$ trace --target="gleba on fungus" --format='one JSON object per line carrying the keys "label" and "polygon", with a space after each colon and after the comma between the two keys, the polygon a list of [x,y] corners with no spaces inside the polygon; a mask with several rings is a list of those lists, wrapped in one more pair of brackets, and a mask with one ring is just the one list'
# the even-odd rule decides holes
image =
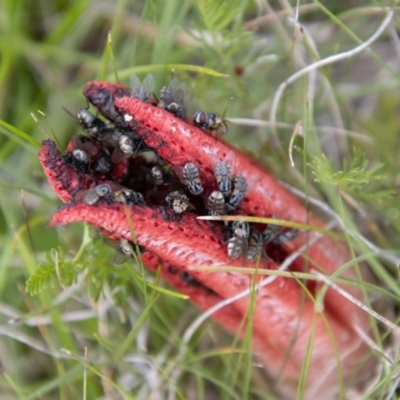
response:
{"label": "gleba on fungus", "polygon": [[[264,253],[268,252],[268,260],[261,260],[258,267],[276,269],[291,254],[299,252],[288,269],[303,272],[313,268],[327,275],[336,271],[350,259],[348,251],[342,243],[329,237],[298,231],[268,229],[268,239],[262,229],[254,225],[241,239],[247,245],[257,238],[260,253],[248,257],[243,248],[243,256],[233,260],[226,248],[231,229],[219,222],[198,220],[197,216],[208,215],[207,199],[213,192],[221,190],[215,178],[215,163],[227,160],[233,151],[231,181],[234,187],[234,181],[256,180],[250,189],[242,183],[245,192],[236,209],[224,207],[225,213],[272,218],[276,215],[285,220],[321,227],[325,224],[309,211],[269,173],[244,154],[192,124],[151,102],[146,103],[132,95],[130,90],[120,85],[102,82],[88,82],[83,92],[87,99],[110,122],[106,129],[144,142],[141,148],[153,150],[158,155],[157,162],[150,162],[140,155],[116,163],[111,161],[114,143],[107,136],[83,138],[71,142],[64,157],[50,140],[44,141],[38,157],[56,194],[65,204],[52,217],[50,226],[82,221],[100,229],[110,237],[138,243],[142,249],[141,257],[145,265],[154,270],[161,264],[161,277],[184,293],[200,308],[204,310],[249,288],[249,277],[239,273],[190,269],[189,266],[255,266]],[[268,374],[275,380],[280,379],[276,389],[289,398],[293,398],[304,365],[308,345],[312,345],[306,380],[305,399],[334,399],[340,385],[353,378],[352,373],[364,363],[369,350],[356,332],[356,328],[368,332],[370,328],[367,317],[362,310],[333,290],[328,288],[323,300],[323,313],[315,309],[315,304],[294,279],[276,276],[268,285],[260,286],[256,294],[253,318],[253,342],[256,355],[263,363]],[[219,310],[213,317],[230,332],[236,334],[249,307],[250,297],[246,296]],[[181,176],[175,175],[173,171],[181,171],[191,162],[198,168],[200,190],[191,193]],[[176,192],[188,199],[190,206],[177,214],[165,200],[171,192]],[[80,194],[102,184],[109,185],[111,194],[102,196],[89,203]],[[71,160],[71,152],[83,142],[91,153],[89,164]],[[164,185],[155,185],[150,172],[156,166],[169,177]],[[356,298],[361,299],[361,293],[356,286],[347,286],[346,291]],[[319,285],[305,283],[312,297],[318,295]],[[143,202],[139,203],[131,200],[129,190],[142,195]],[[340,275],[350,279],[356,277],[350,268]],[[121,191],[122,201],[115,201],[117,190]],[[98,166],[109,161],[109,170]],[[230,197],[222,195],[223,203]],[[260,275],[256,281],[262,282]]]}

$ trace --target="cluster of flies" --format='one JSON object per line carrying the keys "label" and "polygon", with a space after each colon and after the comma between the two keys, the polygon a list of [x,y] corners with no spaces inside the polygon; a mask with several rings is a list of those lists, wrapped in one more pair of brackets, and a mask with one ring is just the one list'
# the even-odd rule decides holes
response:
{"label": "cluster of flies", "polygon": [[[190,201],[189,196],[201,196],[206,211],[212,216],[226,215],[238,209],[252,185],[243,174],[234,175],[234,153],[230,152],[223,161],[215,157],[214,173],[216,190],[206,194],[203,185],[199,168],[195,162],[189,162],[173,172],[159,161],[149,168],[145,178],[157,188],[162,187],[172,189],[165,195],[165,201],[168,208],[172,209],[175,216],[197,209]],[[96,160],[96,171],[105,174],[109,173],[114,165],[129,159],[135,159],[138,155],[151,150],[134,131],[118,128],[112,123],[107,123],[86,109],[78,109],[76,116],[76,120],[90,138],[110,145],[101,147],[103,155]],[[251,228],[248,222],[236,221],[231,224],[227,247],[228,256],[233,260],[243,256],[249,261],[255,261],[262,256],[266,244],[271,243],[279,245],[291,240],[296,234],[295,230],[284,231],[279,225],[268,225],[263,232]],[[185,93],[183,84],[178,85],[177,79],[173,77],[168,85],[163,87],[157,99],[154,93],[154,80],[152,75],[148,75],[142,82],[134,74],[131,78],[131,97],[164,109],[181,119],[187,121],[184,99]],[[123,203],[129,205],[147,205],[142,194],[110,180],[89,190],[79,193],[80,199],[88,205],[94,205],[101,199],[110,203]],[[220,134],[226,132],[225,121],[215,113],[206,111],[196,111],[191,121],[194,125],[211,134]],[[86,142],[77,138],[74,149],[66,156],[77,166],[84,170],[94,163],[91,157],[93,141]],[[112,240],[105,241],[118,251],[114,260],[118,265],[133,256],[133,244],[122,238],[119,243]]]}
{"label": "cluster of flies", "polygon": [[264,255],[265,245],[269,244],[282,245],[292,240],[297,234],[297,229],[285,230],[281,227],[282,226],[270,224],[262,231],[251,229],[250,224],[244,221],[233,221],[231,229],[231,235],[228,241],[228,254],[231,259],[236,259],[242,256],[246,257],[247,261],[254,262]]}

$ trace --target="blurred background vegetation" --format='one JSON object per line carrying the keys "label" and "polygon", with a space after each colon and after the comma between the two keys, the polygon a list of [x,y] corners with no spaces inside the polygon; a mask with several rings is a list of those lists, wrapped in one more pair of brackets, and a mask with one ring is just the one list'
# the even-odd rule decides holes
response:
{"label": "blurred background vegetation", "polygon": [[[249,364],[235,365],[235,356],[224,354],[231,341],[220,328],[210,323],[201,327],[191,341],[184,360],[178,362],[182,372],[178,387],[169,388],[169,375],[178,355],[182,334],[198,312],[184,300],[144,289],[127,264],[120,269],[112,265],[112,251],[98,241],[91,241],[86,228],[78,224],[62,229],[47,229],[47,222],[60,203],[49,187],[37,159],[38,146],[19,135],[20,130],[40,142],[54,132],[64,150],[69,138],[80,129],[61,107],[74,111],[87,105],[81,91],[87,80],[104,79],[129,84],[129,75],[136,72],[142,79],[146,72],[154,73],[158,90],[169,80],[172,66],[178,79],[186,81],[191,95],[190,109],[222,112],[231,96],[226,118],[233,120],[225,139],[249,153],[283,181],[323,202],[332,211],[336,211],[350,235],[349,244],[356,254],[365,254],[377,282],[367,287],[368,305],[377,306],[382,314],[398,322],[399,278],[397,262],[400,239],[400,133],[399,67],[400,63],[399,12],[395,9],[393,20],[369,49],[299,79],[284,91],[276,113],[276,126],[271,125],[271,108],[279,85],[297,71],[321,59],[356,48],[376,31],[388,12],[385,7],[396,7],[397,1],[301,1],[297,10],[295,0],[256,1],[179,0],[159,1],[65,0],[43,1],[14,0],[0,2],[0,205],[0,335],[0,399],[139,398],[167,398],[170,389],[173,398],[253,398],[274,398],[260,369]],[[26,281],[47,253],[60,246],[70,264],[72,287],[53,285],[34,296],[25,292]],[[393,391],[392,377],[398,367],[398,351],[394,362],[385,364],[367,398],[383,398]],[[376,351],[382,355],[397,351],[384,329],[376,327]],[[194,71],[185,65],[208,67],[230,77],[219,77]],[[292,148],[294,168],[288,156]]]}

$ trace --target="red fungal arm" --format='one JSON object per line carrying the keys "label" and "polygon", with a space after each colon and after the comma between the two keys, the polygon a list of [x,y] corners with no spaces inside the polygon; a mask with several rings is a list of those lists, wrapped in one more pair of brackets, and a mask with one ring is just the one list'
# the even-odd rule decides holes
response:
{"label": "red fungal arm", "polygon": [[[170,284],[175,287],[183,293],[189,296],[190,300],[198,307],[203,310],[207,310],[216,305],[224,299],[216,293],[206,289],[202,286],[200,287],[187,284],[179,277],[179,273],[174,274],[170,272],[170,265],[161,261],[155,254],[146,251],[142,256],[143,261],[147,267],[154,271],[161,267],[161,277]],[[271,363],[272,360],[282,360],[282,350],[273,348],[265,341],[265,334],[260,333],[254,329],[253,332],[253,343],[256,353],[264,362],[270,372],[275,372],[275,378],[280,366]],[[244,335],[243,316],[231,303],[216,312],[212,316],[217,322],[233,335],[237,335],[241,328],[242,330],[241,338]],[[291,393],[291,389],[278,387],[277,391]],[[177,267],[172,268],[177,269]]]}
{"label": "red fungal arm", "polygon": [[[272,375],[285,363],[285,356],[275,357],[277,353],[285,353],[290,346],[290,340],[294,340],[286,366],[282,372],[285,378],[294,379],[298,378],[305,350],[311,333],[315,333],[313,351],[309,372],[309,396],[322,381],[327,394],[336,381],[334,347],[337,346],[337,359],[343,361],[342,370],[345,378],[367,349],[353,331],[355,325],[368,332],[369,326],[366,315],[354,305],[332,290],[328,290],[324,299],[324,313],[333,332],[335,344],[331,343],[328,332],[318,316],[313,327],[313,303],[306,298],[300,286],[289,280],[278,279],[259,292],[254,319],[254,328],[264,339],[262,356]],[[120,86],[101,82],[89,82],[84,89],[85,97],[103,113],[105,109],[119,115],[118,124],[131,128],[172,167],[183,167],[185,163],[195,161],[200,168],[201,180],[209,184],[214,181],[213,172],[216,157],[223,161],[232,150],[235,154],[234,174],[243,173],[249,181],[257,176],[257,182],[254,188],[242,203],[240,212],[248,215],[267,216],[277,215],[281,218],[320,227],[324,223],[311,213],[289,192],[277,182],[275,178],[242,153],[223,142],[205,134],[202,130],[188,124],[163,110],[125,95],[113,95]],[[291,266],[291,270],[306,270],[311,266],[322,270],[326,273],[334,272],[350,259],[347,249],[339,241],[323,236],[308,247],[307,255],[309,262],[299,259]],[[249,284],[235,274],[211,274],[200,276],[196,274],[196,278],[223,297],[234,295]],[[292,243],[295,250],[305,245],[313,236],[312,232],[308,237],[303,232]],[[218,255],[211,252],[212,265],[226,264],[226,254]],[[249,302],[245,300],[236,303],[234,307],[244,313]],[[97,100],[107,92],[114,101],[105,104]],[[346,287],[347,292],[360,299],[361,295],[357,288]],[[182,255],[176,253],[171,261],[175,266]],[[355,278],[353,271],[347,270],[342,276]],[[202,254],[197,241],[194,254]]]}
{"label": "red fungal arm", "polygon": [[[152,253],[146,251],[142,256],[143,261],[147,267],[154,271],[161,267],[161,276],[163,279],[183,293],[189,296],[190,300],[199,308],[203,310],[208,310],[224,299],[216,293],[209,290],[202,286],[195,286],[185,283],[179,276],[179,272],[173,273],[170,272],[170,265],[162,261]],[[244,336],[243,315],[231,304],[215,312],[212,316],[217,322],[233,335],[237,335],[241,328],[243,332],[240,336]],[[274,349],[266,343],[265,336],[253,330],[253,344],[257,354],[260,356],[267,365],[271,364],[271,360],[279,360],[282,356],[282,351]],[[283,392],[282,387],[277,390]],[[268,371],[274,368],[268,367]],[[275,365],[274,369],[278,370]],[[172,268],[177,270],[177,267]]]}
{"label": "red fungal arm", "polygon": [[95,181],[89,174],[80,174],[66,164],[64,159],[57,148],[54,142],[50,140],[44,140],[38,155],[39,160],[43,168],[48,180],[54,191],[63,202],[67,203],[71,202],[75,194],[82,190],[88,189],[95,186]]}
{"label": "red fungal arm", "polygon": [[[200,168],[200,172],[203,182],[214,182],[213,171],[214,156],[222,160],[233,150],[235,154],[234,170],[235,174],[241,173],[250,179],[258,176],[257,182],[251,193],[244,200],[240,209],[244,214],[269,217],[278,214],[280,218],[321,227],[324,223],[305,208],[289,191],[279,184],[275,178],[238,150],[231,147],[227,144],[206,134],[202,130],[190,125],[161,109],[127,96],[113,95],[120,90],[120,86],[102,82],[88,82],[83,91],[84,95],[94,104],[92,99],[108,93],[114,98],[114,109],[121,117],[128,126],[141,136],[148,146],[155,149],[159,156],[172,167],[178,166],[182,167],[188,162],[196,161]],[[350,259],[348,252],[344,245],[338,241],[327,237],[322,237],[308,248],[307,254],[311,262],[295,262],[293,269],[304,271],[310,267],[319,269],[323,268],[323,272],[334,272]],[[325,299],[325,308],[343,324],[352,326],[356,323],[364,328],[368,324],[366,315],[357,307],[331,289],[327,293]],[[293,242],[294,248],[298,249],[306,244],[307,237],[312,238],[313,234],[308,235],[301,233]],[[356,287],[346,287],[346,290],[356,298],[361,298],[361,292]],[[341,275],[348,278],[356,278],[353,270],[347,270]],[[103,111],[102,104],[98,102],[101,113]]]}
{"label": "red fungal arm", "polygon": [[[304,359],[308,341],[314,335],[313,348],[309,376],[324,376],[324,385],[338,380],[335,357],[344,363],[342,370],[346,373],[350,372],[357,353],[365,350],[363,344],[353,332],[337,322],[328,309],[324,314],[327,326],[321,316],[315,313],[313,302],[306,298],[295,281],[287,278],[277,278],[270,284],[260,289],[257,296],[253,322],[256,336],[263,339],[259,351],[271,375],[276,377],[282,370],[286,378],[296,379],[299,375]],[[132,241],[131,227],[134,227],[135,236],[139,244],[168,263],[183,271],[190,265],[240,265],[240,261],[233,262],[228,258],[225,247],[215,239],[215,227],[202,221],[198,221],[190,214],[185,215],[181,221],[165,221],[157,210],[144,207],[126,208],[121,204],[90,206],[83,204],[74,204],[63,208],[53,215],[50,226],[78,221],[83,221],[111,232]],[[193,276],[206,287],[214,291],[221,298],[228,298],[249,288],[249,277],[243,274],[190,271]],[[232,305],[239,315],[245,315],[249,305],[249,298],[245,297]],[[229,316],[229,324],[235,325],[238,319]],[[327,327],[328,325],[334,337],[333,343]],[[196,296],[196,302],[200,303],[200,297]],[[273,363],[268,365],[272,355]],[[312,384],[320,384],[320,379]],[[230,307],[229,314],[234,311]],[[289,358],[285,358],[289,350]],[[351,353],[352,361],[348,358]]]}
{"label": "red fungal arm", "polygon": [[[332,398],[340,382],[349,378],[366,353],[366,346],[354,331],[354,326],[368,332],[369,326],[366,316],[350,302],[329,289],[325,297],[323,315],[314,311],[314,304],[295,280],[286,278],[277,278],[257,292],[253,321],[253,337],[255,349],[272,377],[281,380],[280,391],[287,389],[288,397],[293,398],[310,340],[312,344],[311,357],[307,373],[306,398]],[[146,249],[142,260],[154,271],[161,262],[162,277],[187,295],[202,309],[207,310],[221,300],[229,298],[249,288],[250,276],[235,273],[194,271],[188,270],[188,266],[213,265],[241,265],[241,260],[233,262],[228,258],[225,244],[221,242],[217,225],[197,220],[194,215],[186,214],[179,220],[164,220],[159,208],[139,207],[128,208],[116,203],[110,205],[101,201],[93,206],[78,202],[66,205],[53,216],[51,225],[83,221],[117,236],[132,240],[131,230],[133,226],[138,243]],[[239,151],[175,117],[167,112],[129,97],[131,91],[123,86],[100,82],[89,82],[83,93],[101,113],[119,126],[132,129],[174,169],[194,160],[199,166],[202,181],[210,188],[214,183],[213,170],[216,158],[223,160],[234,151],[234,174],[245,174],[247,180],[258,179],[255,187],[242,203],[239,213],[269,217],[276,214],[281,218],[321,227],[323,222],[307,211],[305,207],[272,176]],[[68,165],[51,142],[46,141],[38,155],[55,193],[65,202],[77,200],[76,193],[99,184],[89,175],[75,171]],[[343,243],[323,236],[309,246],[307,253],[308,263],[300,257],[290,266],[290,270],[305,270],[311,266],[320,269],[325,273],[334,272],[351,258]],[[233,333],[237,332],[249,306],[249,297],[244,297],[215,314],[214,318]],[[300,233],[287,251],[297,250],[314,236]],[[186,271],[201,284],[193,287],[181,280],[180,273]],[[361,295],[357,288],[345,287],[349,293],[360,299]],[[349,270],[343,275],[354,279],[354,273]],[[180,272],[172,273],[171,266]],[[312,288],[313,295],[319,288]]]}

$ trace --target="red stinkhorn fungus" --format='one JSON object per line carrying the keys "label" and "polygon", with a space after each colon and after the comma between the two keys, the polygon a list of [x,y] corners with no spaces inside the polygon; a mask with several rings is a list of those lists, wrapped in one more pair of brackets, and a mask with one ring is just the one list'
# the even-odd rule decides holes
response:
{"label": "red stinkhorn fungus", "polygon": [[[98,168],[99,160],[110,156],[109,144],[86,138],[70,142],[67,156],[62,156],[51,141],[45,141],[39,154],[40,161],[55,192],[65,204],[52,218],[50,225],[83,221],[115,237],[137,242],[143,248],[142,261],[153,271],[161,264],[163,278],[187,295],[197,305],[204,310],[249,288],[249,277],[243,274],[192,270],[189,266],[242,266],[243,260],[230,260],[226,248],[226,229],[216,222],[200,221],[195,218],[205,213],[203,201],[190,196],[194,206],[178,216],[167,208],[164,199],[168,193],[165,188],[155,192],[146,178],[150,167],[140,156],[131,160],[124,160],[109,168]],[[278,277],[257,291],[253,319],[253,340],[256,353],[273,379],[279,378],[279,391],[293,397],[304,364],[308,345],[312,346],[307,375],[305,398],[334,398],[340,384],[350,378],[355,368],[359,368],[368,350],[356,332],[355,327],[369,331],[368,319],[360,309],[330,288],[325,295],[323,312],[316,310],[313,302],[294,279]],[[262,217],[277,215],[282,219],[323,227],[323,222],[310,212],[270,174],[238,150],[160,108],[131,97],[129,89],[119,85],[101,82],[89,82],[84,89],[84,95],[113,125],[119,139],[123,135],[142,138],[146,148],[153,150],[174,171],[181,170],[188,162],[194,162],[198,167],[205,197],[217,188],[214,170],[216,160],[224,161],[232,154],[232,175],[242,174],[248,181],[256,180],[254,188],[246,194],[236,213]],[[334,272],[350,259],[346,246],[336,240],[324,236],[316,238],[313,232],[298,234],[289,244],[276,244],[269,247],[273,261],[268,263],[269,268],[276,268],[290,254],[304,247],[306,256],[299,255],[288,268],[293,271],[304,271],[313,268],[327,274]],[[237,333],[243,316],[247,315],[250,299],[246,296],[215,313],[213,317],[232,333]],[[138,188],[142,194],[143,204],[133,201],[112,201],[119,187],[129,186],[126,196]],[[82,194],[105,182],[115,194],[97,198],[89,203]],[[73,160],[70,155],[77,146],[87,146],[93,142],[89,161]],[[361,299],[360,291],[355,287],[346,287],[347,291],[356,298]],[[349,269],[341,274],[347,278],[355,278],[353,271]],[[315,297],[319,285],[310,285],[309,290]],[[178,182],[183,193],[184,188],[175,176],[174,186]],[[138,179],[132,183],[131,177],[138,175]]]}

